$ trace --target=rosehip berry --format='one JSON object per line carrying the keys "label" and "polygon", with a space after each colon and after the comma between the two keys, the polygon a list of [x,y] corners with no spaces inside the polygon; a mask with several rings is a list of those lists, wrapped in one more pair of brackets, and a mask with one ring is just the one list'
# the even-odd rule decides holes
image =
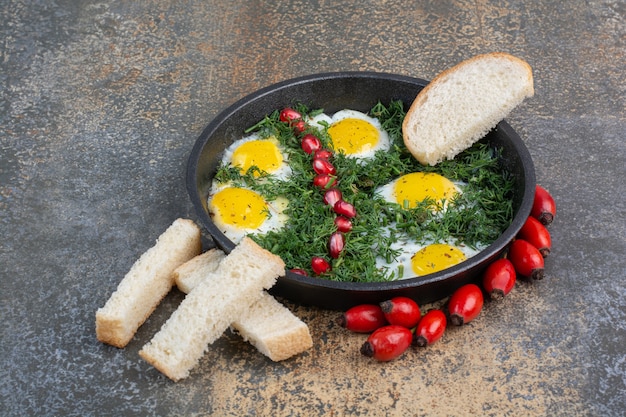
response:
{"label": "rosehip berry", "polygon": [[374,358],[379,361],[389,361],[398,357],[404,353],[411,344],[412,340],[412,332],[406,327],[395,325],[387,325],[376,330],[369,336],[367,340],[362,346],[360,351],[363,355]]}
{"label": "rosehip berry", "polygon": [[416,346],[423,347],[433,344],[443,336],[447,325],[447,321],[445,313],[442,310],[434,309],[427,312],[419,321],[415,332],[413,342]]}
{"label": "rosehip berry", "polygon": [[336,188],[329,188],[324,194],[323,199],[324,203],[333,207],[336,203],[342,199],[342,194],[340,190]]}
{"label": "rosehip berry", "polygon": [[331,269],[331,265],[328,261],[321,257],[313,257],[311,261],[311,267],[314,273],[318,275],[320,275],[324,273],[329,271]]}
{"label": "rosehip berry", "polygon": [[314,158],[317,159],[330,159],[333,155],[333,154],[330,150],[326,149],[318,149],[314,154]]}
{"label": "rosehip berry", "polygon": [[543,257],[545,258],[550,254],[551,248],[551,237],[549,232],[545,226],[540,221],[530,215],[518,233],[518,238],[525,240],[537,248]]}
{"label": "rosehip berry", "polygon": [[476,284],[466,284],[457,289],[450,298],[448,308],[450,315],[450,320],[453,325],[459,326],[470,322],[478,316],[482,308],[484,300],[481,289]]}
{"label": "rosehip berry", "polygon": [[531,216],[535,217],[543,224],[547,226],[552,222],[556,214],[556,205],[554,200],[550,193],[544,188],[539,185],[536,185],[535,195],[531,212]]}
{"label": "rosehip berry", "polygon": [[334,219],[334,223],[337,228],[338,231],[343,232],[348,232],[352,230],[352,222],[347,218],[343,216],[339,215]]}
{"label": "rosehip berry", "polygon": [[298,120],[296,121],[291,123],[291,126],[295,133],[299,134],[305,131],[306,127],[307,127],[305,122],[303,121],[305,120]]}
{"label": "rosehip berry", "polygon": [[521,239],[515,239],[512,243],[509,249],[508,257],[513,265],[517,274],[535,280],[539,280],[543,278],[544,274],[544,261],[543,257],[537,248],[525,240]]}
{"label": "rosehip berry", "polygon": [[312,134],[305,134],[301,141],[301,146],[304,152],[308,154],[315,152],[321,148],[321,140]]}
{"label": "rosehip berry", "polygon": [[321,159],[317,158],[318,159],[313,159],[312,165],[314,170],[317,174],[321,174],[336,175],[336,168],[332,164],[332,163],[325,159]]}
{"label": "rosehip berry", "polygon": [[483,275],[482,283],[484,289],[491,299],[500,299],[509,293],[514,287],[516,280],[516,272],[513,265],[509,259],[502,258],[497,260],[488,266]]}
{"label": "rosehip berry", "polygon": [[342,232],[335,232],[331,234],[329,240],[329,244],[328,244],[330,256],[335,259],[339,257],[344,248],[345,244],[345,238]]}
{"label": "rosehip berry", "polygon": [[352,307],[342,314],[338,320],[339,325],[351,331],[359,333],[370,333],[387,324],[384,314],[380,306],[372,304],[363,304]]}
{"label": "rosehip berry", "polygon": [[336,177],[331,176],[327,174],[319,174],[314,177],[313,182],[314,186],[315,186],[322,189],[326,189],[336,184]]}
{"label": "rosehip berry", "polygon": [[398,296],[379,304],[387,320],[390,324],[402,326],[408,328],[412,328],[416,326],[421,317],[421,313],[418,304],[413,300],[407,297]]}
{"label": "rosehip berry", "polygon": [[334,212],[340,215],[342,215],[348,218],[354,218],[356,215],[356,211],[355,207],[351,204],[343,200],[336,201],[333,207]]}

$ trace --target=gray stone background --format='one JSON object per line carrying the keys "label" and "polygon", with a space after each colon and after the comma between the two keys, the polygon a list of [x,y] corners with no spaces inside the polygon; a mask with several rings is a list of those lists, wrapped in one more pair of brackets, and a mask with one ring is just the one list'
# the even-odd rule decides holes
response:
{"label": "gray stone background", "polygon": [[[626,408],[626,233],[625,229],[626,101],[626,4],[622,1],[369,1],[140,1],[0,0],[0,415],[334,415],[480,415],[621,416]],[[552,227],[553,253],[547,260],[545,280],[531,285],[522,283],[501,303],[489,303],[473,324],[452,330],[428,350],[412,351],[392,363],[376,364],[357,353],[364,336],[349,334],[334,323],[337,313],[284,302],[310,326],[315,346],[303,355],[274,364],[236,336],[227,332],[209,351],[189,378],[175,385],[136,355],[183,298],[174,290],[125,349],[115,349],[96,342],[93,317],[134,262],[176,217],[196,218],[186,194],[184,178],[187,157],[202,128],[226,106],[261,87],[296,76],[328,71],[363,70],[398,73],[428,79],[463,59],[489,51],[506,51],[527,60],[534,69],[536,94],[506,118],[525,141],[533,157],[538,179],[555,197],[559,211]]]}

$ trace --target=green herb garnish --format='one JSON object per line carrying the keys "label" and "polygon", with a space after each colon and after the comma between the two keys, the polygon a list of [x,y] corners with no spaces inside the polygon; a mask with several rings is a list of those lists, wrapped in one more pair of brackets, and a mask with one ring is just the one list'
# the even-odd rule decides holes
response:
{"label": "green herb garnish", "polygon": [[[441,162],[435,166],[425,166],[416,161],[404,146],[401,127],[406,112],[401,101],[393,101],[387,106],[379,103],[370,110],[370,115],[379,119],[392,141],[390,151],[379,151],[369,160],[350,158],[338,153],[333,158],[343,199],[356,206],[357,216],[353,220],[353,230],[345,234],[346,244],[339,258],[332,260],[332,271],[323,277],[331,280],[355,282],[370,282],[397,279],[398,272],[376,265],[376,258],[392,261],[398,254],[389,246],[402,236],[416,241],[431,240],[443,240],[479,248],[490,244],[509,226],[513,216],[512,200],[513,181],[509,173],[505,172],[499,164],[499,150],[479,142],[460,154],[453,160]],[[287,125],[279,121],[279,111],[275,111],[245,131],[255,131],[266,137],[275,136],[286,151],[293,174],[286,180],[280,180],[257,170],[251,170],[242,175],[238,169],[222,164],[215,175],[216,181],[242,185],[258,192],[270,201],[281,195],[290,201],[285,213],[289,217],[283,230],[262,235],[256,234],[250,236],[261,246],[282,257],[288,268],[300,268],[310,270],[310,259],[315,256],[327,257],[329,236],[336,231],[333,208],[323,204],[321,192],[311,184],[315,174],[311,168],[312,157],[301,150],[299,140]],[[448,202],[447,210],[436,212],[432,210],[433,201],[424,201],[411,210],[390,202],[374,194],[374,190],[402,175],[418,171],[438,173],[454,181],[463,182],[462,192]],[[325,128],[320,129],[310,128],[326,147],[332,147]],[[317,114],[323,110],[311,111],[305,106],[299,104],[296,109],[302,114]]]}

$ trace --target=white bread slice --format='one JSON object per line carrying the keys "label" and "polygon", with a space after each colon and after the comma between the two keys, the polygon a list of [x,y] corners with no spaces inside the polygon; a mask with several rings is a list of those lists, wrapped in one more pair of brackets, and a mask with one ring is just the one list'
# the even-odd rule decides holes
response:
{"label": "white bread slice", "polygon": [[174,283],[172,273],[174,269],[199,254],[202,248],[200,228],[192,221],[187,219],[177,219],[172,224],[157,240],[156,244],[142,255],[134,264],[122,280],[105,305],[96,311],[96,336],[99,341],[121,348],[126,345],[164,297],[171,289]]}
{"label": "white bread slice", "polygon": [[[252,304],[238,319],[231,323],[231,327],[242,336],[244,340],[248,341],[262,353],[274,361],[279,361],[287,359],[312,347],[312,339],[307,325],[273,297],[264,291],[262,297]],[[214,276],[208,274],[216,271],[224,256],[223,252],[217,249],[212,249],[198,256],[179,267],[174,272],[177,285],[181,291],[188,293],[204,279],[209,275],[209,279]]]}
{"label": "white bread slice", "polygon": [[312,347],[312,340],[308,326],[267,292],[263,291],[262,297],[250,306],[246,312],[240,316],[238,320],[232,323],[232,327],[241,335],[244,340],[249,342],[263,354],[274,361],[283,361]]}
{"label": "white bread slice", "polygon": [[224,252],[216,248],[208,250],[202,254],[197,256],[175,269],[173,273],[173,278],[175,283],[179,290],[187,294],[203,280],[208,274],[216,271],[220,263],[226,256]]}
{"label": "white bread slice", "polygon": [[221,261],[216,271],[205,278],[189,293],[155,336],[139,352],[141,357],[171,379],[177,381],[188,376],[190,371],[198,362],[210,344],[220,337],[225,330],[246,311],[249,306],[261,297],[263,289],[269,289],[274,285],[278,277],[284,274],[285,265],[281,258],[267,251],[248,238],[244,238],[226,258]]}
{"label": "white bread slice", "polygon": [[532,70],[528,63],[509,54],[496,52],[476,56],[460,63],[436,76],[417,96],[406,115],[402,126],[404,143],[413,156],[422,164],[434,165],[446,159],[451,159],[483,137],[527,97],[533,96],[534,92]]}

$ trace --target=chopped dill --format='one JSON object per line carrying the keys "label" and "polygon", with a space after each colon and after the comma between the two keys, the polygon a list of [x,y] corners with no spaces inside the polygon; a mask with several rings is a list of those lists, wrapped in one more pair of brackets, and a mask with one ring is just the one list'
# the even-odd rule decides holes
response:
{"label": "chopped dill", "polygon": [[[451,160],[444,161],[434,166],[423,166],[407,151],[402,138],[402,124],[405,114],[404,104],[399,101],[393,101],[386,106],[379,102],[370,110],[369,115],[378,118],[392,140],[389,151],[377,151],[372,159],[349,158],[340,153],[333,155],[333,165],[337,168],[338,186],[344,199],[356,207],[357,215],[353,220],[353,229],[345,235],[345,247],[338,258],[331,260],[332,270],[321,277],[332,280],[355,282],[371,282],[397,279],[396,272],[376,264],[377,258],[391,262],[398,254],[390,245],[402,236],[416,241],[439,240],[466,245],[475,249],[491,244],[508,226],[513,218],[512,196],[513,192],[513,181],[509,173],[505,172],[499,164],[499,151],[480,141]],[[332,208],[322,203],[322,193],[312,185],[314,173],[311,167],[312,157],[301,150],[300,141],[286,124],[279,121],[279,112],[276,110],[244,132],[257,132],[263,137],[274,136],[285,150],[293,174],[285,180],[280,180],[254,167],[242,175],[237,168],[222,164],[218,168],[214,179],[219,182],[231,182],[257,191],[270,201],[280,195],[290,201],[284,213],[289,217],[283,230],[249,236],[263,247],[282,257],[288,268],[300,268],[309,271],[312,256],[328,257],[327,243],[330,235],[337,230],[333,221],[335,216]],[[404,174],[418,171],[438,173],[451,180],[463,183],[462,191],[448,202],[447,210],[436,212],[432,210],[433,201],[423,201],[414,208],[408,209],[385,200],[373,191]],[[325,128],[308,127],[307,131],[319,137],[324,147],[333,148]],[[313,111],[299,103],[296,108],[299,112],[310,116],[321,113],[321,109]]]}

